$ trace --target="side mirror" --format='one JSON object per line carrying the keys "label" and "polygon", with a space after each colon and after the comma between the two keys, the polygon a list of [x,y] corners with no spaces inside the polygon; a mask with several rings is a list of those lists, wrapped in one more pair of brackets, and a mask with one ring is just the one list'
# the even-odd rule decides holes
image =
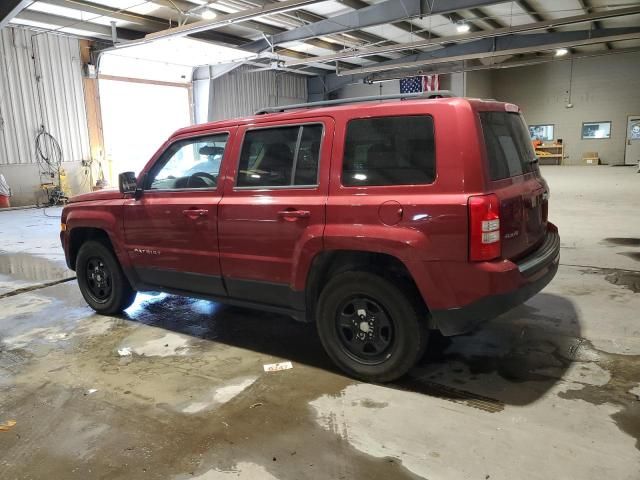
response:
{"label": "side mirror", "polygon": [[137,189],[136,177],[134,172],[125,172],[119,174],[119,189],[121,193],[126,194],[134,194]]}

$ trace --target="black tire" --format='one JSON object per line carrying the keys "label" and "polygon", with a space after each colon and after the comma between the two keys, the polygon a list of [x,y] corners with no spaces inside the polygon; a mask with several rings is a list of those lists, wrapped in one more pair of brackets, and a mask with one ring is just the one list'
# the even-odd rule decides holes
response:
{"label": "black tire", "polygon": [[86,302],[98,313],[108,315],[121,312],[130,306],[135,299],[136,294],[123,272],[117,259],[111,249],[99,241],[87,241],[81,246],[76,259],[76,275],[81,292]]}
{"label": "black tire", "polygon": [[317,329],[324,348],[333,361],[350,376],[369,382],[390,382],[406,374],[423,356],[428,338],[426,310],[416,301],[409,284],[403,293],[404,282],[392,282],[372,273],[364,272],[346,272],[337,275],[330,280],[320,294],[316,313]]}

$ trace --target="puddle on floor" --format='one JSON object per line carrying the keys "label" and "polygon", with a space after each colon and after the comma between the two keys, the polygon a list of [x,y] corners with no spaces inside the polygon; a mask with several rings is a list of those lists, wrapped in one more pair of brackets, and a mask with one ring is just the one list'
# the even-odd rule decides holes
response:
{"label": "puddle on floor", "polygon": [[613,272],[605,276],[606,280],[614,285],[623,286],[632,291],[636,293],[640,293],[640,272],[618,271],[613,271]]}
{"label": "puddle on floor", "polygon": [[627,256],[628,257],[636,261],[640,261],[640,252],[620,252],[619,255]]}
{"label": "puddle on floor", "polygon": [[49,281],[67,278],[73,276],[73,272],[69,271],[64,265],[55,263],[47,259],[22,253],[0,253],[0,275],[7,275],[12,277],[12,279],[32,282]]}
{"label": "puddle on floor", "polygon": [[604,369],[609,372],[610,378],[605,384],[583,384],[582,389],[568,390],[559,394],[560,398],[572,400],[579,399],[595,405],[602,405],[607,403],[619,406],[621,410],[611,416],[618,427],[636,440],[636,448],[640,450],[640,403],[635,393],[640,375],[640,356],[615,354],[605,352],[598,350],[587,340],[583,340],[584,348],[597,352],[599,359],[597,363]]}
{"label": "puddle on floor", "polygon": [[626,237],[611,237],[603,239],[603,242],[616,245],[625,246],[635,246],[640,247],[640,238]]}

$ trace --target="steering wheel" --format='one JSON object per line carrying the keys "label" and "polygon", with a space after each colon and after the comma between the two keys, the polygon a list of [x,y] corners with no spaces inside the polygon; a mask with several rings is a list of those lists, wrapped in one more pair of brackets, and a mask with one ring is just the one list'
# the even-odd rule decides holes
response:
{"label": "steering wheel", "polygon": [[206,184],[206,187],[216,187],[217,183],[216,177],[206,172],[196,172],[189,177],[187,183],[187,188],[199,188],[191,185],[193,179],[197,178]]}

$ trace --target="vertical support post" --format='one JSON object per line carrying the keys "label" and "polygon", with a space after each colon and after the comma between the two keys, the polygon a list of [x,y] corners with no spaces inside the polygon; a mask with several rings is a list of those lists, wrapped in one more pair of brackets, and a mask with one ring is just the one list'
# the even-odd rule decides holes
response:
{"label": "vertical support post", "polygon": [[111,32],[112,42],[114,45],[118,43],[117,34],[116,22],[115,21],[111,21],[110,23],[111,27]]}
{"label": "vertical support post", "polygon": [[[95,184],[93,177],[93,163],[98,165],[98,176],[102,176],[105,172],[110,182],[110,172],[99,171],[103,168],[105,159],[101,109],[99,97],[98,80],[86,74],[83,77],[83,89],[87,121],[87,126],[89,137],[90,159],[85,159],[85,168],[89,168],[89,174],[92,188]],[[90,70],[84,66],[91,63],[91,48],[92,42],[88,40],[80,40],[80,55],[81,63],[85,72]]]}

